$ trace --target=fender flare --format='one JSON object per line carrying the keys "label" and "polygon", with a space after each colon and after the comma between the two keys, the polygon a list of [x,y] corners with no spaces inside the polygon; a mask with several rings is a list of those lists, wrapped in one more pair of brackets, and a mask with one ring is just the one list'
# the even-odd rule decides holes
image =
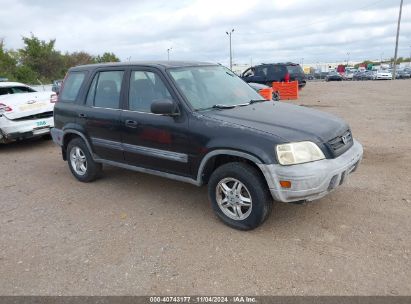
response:
{"label": "fender flare", "polygon": [[200,185],[203,183],[202,180],[202,176],[206,165],[211,158],[218,155],[227,155],[241,157],[249,160],[256,164],[257,166],[263,164],[263,163],[260,159],[253,155],[248,153],[234,150],[226,149],[216,149],[206,154],[201,161],[198,171],[197,176],[197,184]]}
{"label": "fender flare", "polygon": [[66,135],[71,134],[75,134],[79,136],[83,139],[86,144],[89,151],[93,158],[94,160],[94,155],[93,150],[89,142],[89,141],[83,133],[77,130],[73,129],[65,129],[63,132],[63,138],[62,143],[63,143],[62,147],[64,147],[65,142],[64,142]]}

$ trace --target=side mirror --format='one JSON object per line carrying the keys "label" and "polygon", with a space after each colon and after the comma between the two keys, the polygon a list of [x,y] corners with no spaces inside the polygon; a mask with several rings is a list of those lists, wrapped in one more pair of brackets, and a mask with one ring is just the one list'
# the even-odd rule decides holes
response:
{"label": "side mirror", "polygon": [[162,100],[157,100],[152,103],[151,106],[151,112],[155,114],[165,115],[174,116],[179,114],[178,108],[177,104],[173,101],[169,99],[160,99]]}

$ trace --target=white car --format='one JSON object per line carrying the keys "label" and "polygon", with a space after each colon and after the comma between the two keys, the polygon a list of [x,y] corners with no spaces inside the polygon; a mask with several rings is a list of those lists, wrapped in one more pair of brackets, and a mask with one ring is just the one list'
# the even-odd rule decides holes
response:
{"label": "white car", "polygon": [[6,143],[17,140],[46,135],[50,133],[50,128],[54,127],[53,113],[54,105],[57,100],[57,94],[51,91],[39,92],[24,84],[15,82],[0,82],[0,143]]}
{"label": "white car", "polygon": [[377,71],[377,73],[375,75],[374,79],[377,80],[391,80],[392,78],[392,74],[390,72],[382,71]]}

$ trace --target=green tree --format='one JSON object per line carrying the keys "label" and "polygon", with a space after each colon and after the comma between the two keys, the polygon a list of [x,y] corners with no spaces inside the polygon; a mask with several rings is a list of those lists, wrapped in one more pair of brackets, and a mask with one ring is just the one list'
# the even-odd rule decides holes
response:
{"label": "green tree", "polygon": [[120,60],[114,53],[104,52],[102,56],[98,55],[95,59],[95,60],[97,63],[112,62],[119,62]]}
{"label": "green tree", "polygon": [[95,63],[95,57],[83,51],[79,51],[81,52],[67,53],[64,56],[64,65],[68,68],[80,65],[90,64]]}
{"label": "green tree", "polygon": [[26,67],[30,68],[34,73],[38,74],[40,81],[49,82],[54,79],[61,78],[64,74],[62,62],[63,62],[61,53],[55,50],[55,38],[47,42],[39,39],[32,34],[31,37],[22,37],[25,47],[19,50],[20,59],[20,63]]}
{"label": "green tree", "polygon": [[5,77],[11,80],[14,80],[14,74],[16,69],[17,61],[12,55],[12,53],[6,50],[5,49],[4,44],[4,40],[0,38],[0,77]]}
{"label": "green tree", "polygon": [[15,70],[14,73],[14,77],[11,78],[19,82],[30,84],[38,84],[39,79],[39,75],[29,67],[24,65],[18,65]]}

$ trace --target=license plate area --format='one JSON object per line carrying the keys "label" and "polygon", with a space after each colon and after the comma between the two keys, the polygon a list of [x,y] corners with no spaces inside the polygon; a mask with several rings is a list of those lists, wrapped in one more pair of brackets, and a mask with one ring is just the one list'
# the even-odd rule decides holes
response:
{"label": "license plate area", "polygon": [[33,134],[36,135],[47,133],[50,131],[50,127],[48,123],[45,120],[35,121],[33,128]]}
{"label": "license plate area", "polygon": [[48,127],[49,126],[45,127],[33,129],[33,135],[45,134],[46,133],[50,132],[50,128]]}

